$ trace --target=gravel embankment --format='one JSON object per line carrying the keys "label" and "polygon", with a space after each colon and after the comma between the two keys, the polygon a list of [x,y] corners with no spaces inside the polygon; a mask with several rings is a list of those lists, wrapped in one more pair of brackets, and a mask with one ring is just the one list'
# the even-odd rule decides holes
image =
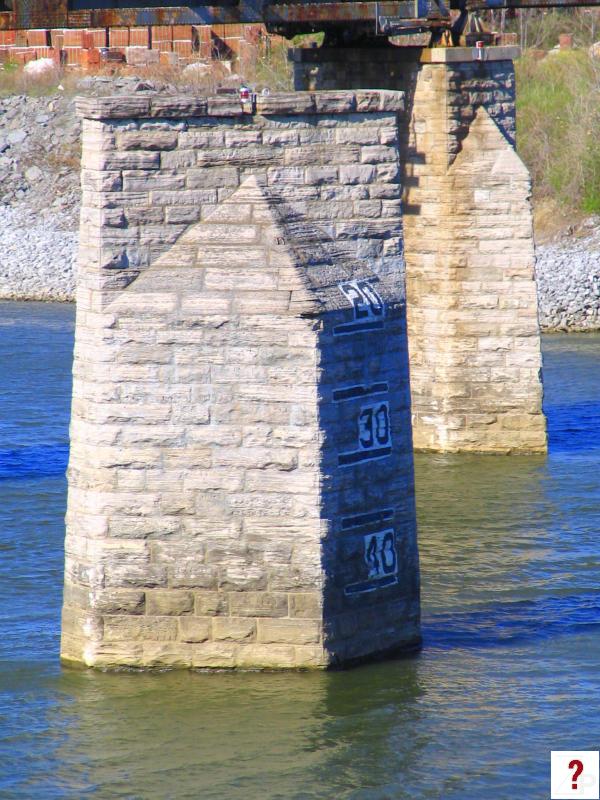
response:
{"label": "gravel embankment", "polygon": [[35,97],[16,95],[0,98],[0,299],[72,300],[74,296],[74,258],[77,245],[77,231],[80,195],[77,165],[80,157],[80,124],[74,113],[74,99],[58,92],[47,96]]}
{"label": "gravel embankment", "polygon": [[[80,197],[79,182],[80,124],[74,114],[74,98],[55,93],[46,97],[13,96],[0,99],[0,299],[74,300],[74,292],[78,221]],[[537,279],[541,326],[545,330],[600,330],[600,218],[593,218],[584,223],[584,236],[571,236],[558,243],[542,245],[537,248]],[[76,91],[90,94],[125,93],[155,89],[172,92],[172,86],[147,84],[133,75],[118,79],[85,77],[80,83]]]}
{"label": "gravel embankment", "polygon": [[74,299],[78,234],[70,228],[73,220],[59,212],[45,218],[29,209],[23,202],[13,206],[0,206],[0,299],[70,301]]}
{"label": "gravel embankment", "polygon": [[44,96],[12,95],[0,98],[0,299],[74,301],[74,289],[80,201],[80,122],[75,113],[75,93],[96,95],[128,93],[150,90],[175,91],[166,84],[146,82],[134,75],[120,77],[84,76],[69,93],[57,89]]}
{"label": "gravel embankment", "polygon": [[600,226],[596,231],[581,239],[571,237],[562,244],[543,245],[537,248],[536,278],[538,292],[540,323],[543,330],[583,331],[600,330]]}

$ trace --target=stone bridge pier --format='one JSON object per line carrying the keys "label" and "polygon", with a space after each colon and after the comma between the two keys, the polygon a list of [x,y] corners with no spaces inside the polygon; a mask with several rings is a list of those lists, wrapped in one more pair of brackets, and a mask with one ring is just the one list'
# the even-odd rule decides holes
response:
{"label": "stone bridge pier", "polygon": [[329,667],[419,647],[419,596],[397,131],[404,98],[401,92],[302,93],[259,98],[255,106],[226,98],[143,96],[80,101],[83,124],[83,185],[61,658],[90,666],[269,667]]}
{"label": "stone bridge pier", "polygon": [[406,99],[405,114],[400,117],[400,159],[402,168],[404,251],[405,256],[414,444],[417,449],[447,452],[529,453],[546,451],[546,427],[542,407],[541,352],[534,273],[534,253],[529,173],[515,152],[515,80],[513,62],[520,49],[513,47],[426,49],[387,46],[376,48],[299,49],[292,52],[296,88],[300,90],[378,88],[402,90]]}

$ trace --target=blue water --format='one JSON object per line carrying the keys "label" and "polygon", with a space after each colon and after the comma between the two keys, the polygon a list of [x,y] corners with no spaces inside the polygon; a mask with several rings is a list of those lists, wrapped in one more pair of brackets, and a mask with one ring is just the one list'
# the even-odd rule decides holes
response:
{"label": "blue water", "polygon": [[452,798],[467,800],[548,799],[550,749],[600,749],[600,534],[600,335],[551,336],[543,342],[550,452],[549,457],[418,456],[416,465],[423,592],[424,650],[416,657],[330,674],[125,673],[111,674],[60,669],[58,655],[73,315],[70,305],[0,303],[0,774],[0,800],[74,798],[146,800],[266,800]]}

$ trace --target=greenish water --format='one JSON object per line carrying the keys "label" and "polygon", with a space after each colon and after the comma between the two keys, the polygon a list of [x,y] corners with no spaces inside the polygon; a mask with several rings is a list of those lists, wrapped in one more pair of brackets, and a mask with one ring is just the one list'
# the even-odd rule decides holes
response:
{"label": "greenish water", "polygon": [[600,749],[600,628],[600,335],[548,337],[544,342],[546,397],[551,446],[549,457],[419,456],[417,462],[419,529],[422,565],[424,650],[416,657],[368,666],[345,673],[317,674],[200,673],[108,674],[62,670],[58,663],[59,615],[62,578],[62,549],[73,310],[70,306],[0,303],[0,800],[72,798],[162,800],[249,800],[455,798],[463,800],[549,798],[549,750]]}

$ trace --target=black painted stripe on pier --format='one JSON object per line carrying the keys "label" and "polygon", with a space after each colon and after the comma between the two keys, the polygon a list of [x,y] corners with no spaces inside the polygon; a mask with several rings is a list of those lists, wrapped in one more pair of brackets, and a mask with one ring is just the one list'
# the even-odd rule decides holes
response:
{"label": "black painted stripe on pier", "polygon": [[389,456],[392,452],[392,446],[379,448],[374,449],[341,454],[338,458],[338,464],[342,466],[347,465],[352,465],[366,461],[373,460]]}
{"label": "black painted stripe on pier", "polygon": [[376,330],[380,330],[384,328],[384,322],[380,321],[370,321],[372,322],[354,323],[345,323],[338,326],[334,327],[333,332],[334,335],[346,335],[360,332]]}
{"label": "black painted stripe on pier", "polygon": [[389,575],[379,579],[369,580],[349,585],[345,587],[344,591],[346,595],[351,595],[374,591],[383,588],[399,583],[397,575]]}
{"label": "black painted stripe on pier", "polygon": [[355,515],[342,518],[341,526],[343,530],[378,523],[392,519],[394,515],[394,509],[389,508],[372,512]]}
{"label": "black painted stripe on pier", "polygon": [[370,385],[372,386],[356,385],[342,389],[334,390],[333,395],[333,400],[337,402],[363,397],[385,393],[389,392],[389,387],[387,382],[380,382]]}

